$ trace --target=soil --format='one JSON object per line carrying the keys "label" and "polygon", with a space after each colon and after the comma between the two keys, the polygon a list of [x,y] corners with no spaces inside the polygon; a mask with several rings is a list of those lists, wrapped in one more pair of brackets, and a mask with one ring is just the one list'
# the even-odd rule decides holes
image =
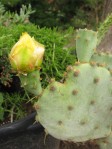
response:
{"label": "soil", "polygon": [[99,149],[99,148],[96,144],[92,143],[88,143],[90,142],[83,144],[78,144],[72,143],[60,142],[60,146],[59,149]]}

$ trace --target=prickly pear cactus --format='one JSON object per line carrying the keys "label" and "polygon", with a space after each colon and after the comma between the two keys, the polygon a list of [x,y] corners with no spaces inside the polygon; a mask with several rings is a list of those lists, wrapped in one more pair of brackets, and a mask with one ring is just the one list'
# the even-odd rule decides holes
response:
{"label": "prickly pear cactus", "polygon": [[35,71],[25,74],[19,74],[19,77],[21,81],[21,86],[24,87],[25,90],[32,94],[36,96],[41,94],[42,90],[40,79],[40,75],[39,70],[35,70]]}
{"label": "prickly pear cactus", "polygon": [[92,56],[90,61],[93,61],[97,62],[98,65],[106,65],[104,66],[108,69],[112,69],[112,54],[107,52],[108,53],[101,52],[97,52],[92,55],[94,56]]}
{"label": "prickly pear cactus", "polygon": [[100,149],[112,149],[112,131],[108,137],[96,140],[96,144],[99,145]]}
{"label": "prickly pear cactus", "polygon": [[94,139],[105,137],[109,135],[111,131],[111,127],[112,119],[111,120],[112,112],[112,91],[111,84],[112,86],[111,76],[110,72],[106,69],[105,68],[96,66],[95,63],[88,64],[90,63],[81,64],[77,63],[74,67],[70,66],[67,69],[66,80],[64,83],[60,83],[55,81],[52,81],[49,85],[44,91],[42,95],[38,101],[35,105],[38,114],[36,119],[43,125],[47,132],[56,138],[63,140],[71,141],[76,142],[81,142],[89,140]]}
{"label": "prickly pear cactus", "polygon": [[91,30],[83,29],[79,29],[78,31],[77,29],[76,42],[76,49],[78,60],[81,62],[89,62],[89,61],[95,50],[97,43],[97,32]]}

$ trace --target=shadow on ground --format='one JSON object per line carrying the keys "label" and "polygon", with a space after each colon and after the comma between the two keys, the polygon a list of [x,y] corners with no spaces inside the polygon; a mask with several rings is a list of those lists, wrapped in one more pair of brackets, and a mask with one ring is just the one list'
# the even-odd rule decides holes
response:
{"label": "shadow on ground", "polygon": [[49,135],[45,137],[45,133],[43,127],[38,128],[34,127],[35,128],[24,131],[11,134],[7,136],[5,135],[1,137],[0,138],[0,149],[97,149],[99,148],[95,145],[90,143],[86,143],[85,145],[80,144],[80,145],[72,143],[63,142],[58,140],[54,138]]}

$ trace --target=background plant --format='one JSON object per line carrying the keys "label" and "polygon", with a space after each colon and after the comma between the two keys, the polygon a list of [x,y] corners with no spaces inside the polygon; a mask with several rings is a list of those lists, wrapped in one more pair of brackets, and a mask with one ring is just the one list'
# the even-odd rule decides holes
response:
{"label": "background plant", "polygon": [[44,1],[36,0],[24,0],[24,2],[21,0],[15,0],[17,1],[11,0],[7,3],[7,2],[2,0],[2,2],[7,8],[13,12],[16,10],[18,11],[22,4],[27,5],[30,3],[32,7],[35,11],[30,17],[30,21],[42,27],[46,26],[47,27],[52,27],[57,26],[64,29],[70,27],[68,26],[72,26],[76,28],[82,28],[87,27],[91,28],[92,27],[96,28],[99,23],[100,19],[101,21],[102,9],[103,1],[101,0],[78,0],[60,0],[62,1],[56,0],[42,0]]}
{"label": "background plant", "polygon": [[100,23],[98,30],[98,39],[99,39],[98,43],[100,43],[102,39],[103,39],[105,35],[108,31],[112,24],[112,13],[108,15],[104,21],[105,22]]}
{"label": "background plant", "polygon": [[3,95],[0,91],[0,120],[3,120],[4,111],[3,104],[2,106],[3,102]]}
{"label": "background plant", "polygon": [[[29,102],[28,103],[28,98],[25,94],[21,95],[20,93],[10,93],[12,94],[6,93],[2,93],[3,97],[2,98],[2,103],[3,107],[5,107],[3,111],[4,111],[4,115],[2,116],[2,120],[5,120],[5,122],[9,122],[8,121],[12,122],[18,119],[22,118],[27,115],[27,114],[32,112],[33,108],[31,107],[33,107],[33,103]],[[28,108],[29,106],[29,110]]]}
{"label": "background plant", "polygon": [[25,24],[29,22],[29,16],[36,11],[32,10],[30,3],[28,6],[24,5],[22,5],[18,13],[17,11],[14,12],[6,11],[4,6],[1,2],[0,4],[0,25],[2,25],[9,26],[10,24],[23,23],[24,24],[25,22]]}

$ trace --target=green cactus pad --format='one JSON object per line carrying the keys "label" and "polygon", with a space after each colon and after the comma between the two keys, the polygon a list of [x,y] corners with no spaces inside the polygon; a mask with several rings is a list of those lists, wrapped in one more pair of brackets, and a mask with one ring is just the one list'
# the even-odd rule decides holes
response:
{"label": "green cactus pad", "polygon": [[78,60],[81,62],[89,62],[90,59],[93,54],[95,49],[96,49],[97,41],[97,32],[95,32],[91,30],[84,29],[80,29],[77,31],[76,42],[76,49]]}
{"label": "green cactus pad", "polygon": [[99,145],[99,149],[112,149],[112,131],[108,137],[96,140],[96,144]]}
{"label": "green cactus pad", "polygon": [[22,87],[24,87],[25,90],[34,95],[37,96],[41,94],[42,90],[40,79],[40,77],[39,70],[35,70],[35,71],[25,74],[20,74],[19,77],[21,81]]}
{"label": "green cactus pad", "polygon": [[79,64],[79,63],[75,65],[77,66],[69,66],[67,69],[66,80],[64,83],[60,83],[55,81],[52,81],[50,85],[45,89],[42,95],[38,101],[35,105],[38,114],[36,119],[43,125],[47,132],[53,136],[58,139],[76,142],[80,142],[99,138],[108,136],[110,134],[111,128],[110,123],[112,123],[112,118],[111,120],[112,112],[112,95],[111,80],[111,76],[110,72],[106,69],[102,67],[99,67],[96,65],[86,63],[84,64]]}
{"label": "green cactus pad", "polygon": [[98,52],[99,53],[95,53],[92,57],[90,61],[94,61],[97,62],[98,65],[105,65],[106,68],[111,70],[112,68],[112,54],[108,53]]}

